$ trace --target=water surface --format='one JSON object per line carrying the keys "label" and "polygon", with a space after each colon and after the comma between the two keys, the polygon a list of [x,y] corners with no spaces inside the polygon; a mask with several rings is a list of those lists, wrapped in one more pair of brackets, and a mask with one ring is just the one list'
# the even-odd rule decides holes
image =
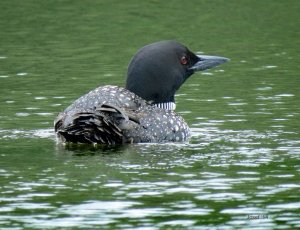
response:
{"label": "water surface", "polygon": [[[175,228],[179,229],[258,228],[263,229],[300,228],[300,209],[299,190],[300,168],[299,47],[300,4],[296,1],[216,1],[128,2],[60,1],[42,2],[28,1],[22,2],[13,0],[0,2],[0,164],[0,227],[14,229],[100,228],[105,229],[154,229]],[[55,116],[78,97],[99,85],[111,84],[123,86],[127,64],[134,53],[145,44],[165,39],[174,39],[183,43],[195,52],[228,57],[232,61],[215,69],[195,75],[185,83],[176,96],[177,112],[182,115],[191,127],[192,137],[188,143],[176,144],[141,144],[109,147],[77,146],[64,146],[56,142],[52,126]]]}

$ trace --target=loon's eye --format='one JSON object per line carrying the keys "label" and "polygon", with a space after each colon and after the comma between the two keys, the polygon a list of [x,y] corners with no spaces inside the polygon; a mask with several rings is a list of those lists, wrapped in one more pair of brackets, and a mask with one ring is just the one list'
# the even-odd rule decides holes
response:
{"label": "loon's eye", "polygon": [[188,62],[188,58],[186,56],[182,56],[180,61],[182,65],[186,65]]}

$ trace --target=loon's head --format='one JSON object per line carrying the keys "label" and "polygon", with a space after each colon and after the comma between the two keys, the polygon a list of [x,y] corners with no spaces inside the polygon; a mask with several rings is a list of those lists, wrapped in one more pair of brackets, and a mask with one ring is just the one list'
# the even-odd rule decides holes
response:
{"label": "loon's head", "polygon": [[196,55],[183,45],[175,41],[161,41],[145,46],[139,50],[132,59],[128,67],[128,70],[126,84],[126,88],[144,99],[155,104],[169,102],[175,102],[174,97],[175,93],[186,80],[195,72],[212,68],[229,60],[229,59],[223,57]]}

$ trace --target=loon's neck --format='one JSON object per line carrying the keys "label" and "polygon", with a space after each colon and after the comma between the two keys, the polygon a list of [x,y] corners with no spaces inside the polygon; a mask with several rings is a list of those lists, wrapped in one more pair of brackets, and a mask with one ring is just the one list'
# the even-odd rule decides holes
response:
{"label": "loon's neck", "polygon": [[175,110],[176,108],[176,104],[173,102],[166,102],[162,103],[157,103],[154,105],[160,108],[168,110]]}

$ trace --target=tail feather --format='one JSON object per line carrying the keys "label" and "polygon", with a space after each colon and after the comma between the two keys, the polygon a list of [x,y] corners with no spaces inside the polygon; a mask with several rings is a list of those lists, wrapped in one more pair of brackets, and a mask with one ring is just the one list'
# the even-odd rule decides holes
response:
{"label": "tail feather", "polygon": [[58,135],[62,140],[66,142],[83,143],[90,143],[113,144],[120,144],[126,142],[122,129],[120,127],[125,126],[121,124],[123,124],[130,120],[134,122],[138,121],[138,119],[133,119],[128,117],[125,112],[121,109],[111,105],[104,104],[92,112],[83,112],[77,113],[72,116],[72,120],[71,124],[64,125],[64,121],[65,117],[61,116],[55,123],[55,129]]}

